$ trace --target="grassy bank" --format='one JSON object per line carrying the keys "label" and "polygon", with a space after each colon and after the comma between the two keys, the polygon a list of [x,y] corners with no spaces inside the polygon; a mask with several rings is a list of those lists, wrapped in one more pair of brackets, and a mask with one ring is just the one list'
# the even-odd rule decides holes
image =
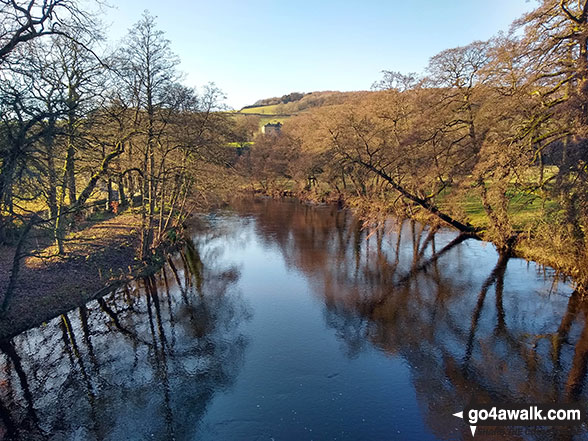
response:
{"label": "grassy bank", "polygon": [[[557,206],[556,202],[542,199],[532,194],[512,191],[508,211],[508,216],[517,235],[512,250],[513,256],[523,258],[554,269],[562,276],[571,278],[579,284],[585,279],[584,262],[578,262],[576,255],[572,253],[564,237],[559,238],[550,225],[549,219],[553,217]],[[373,203],[361,198],[352,192],[340,193],[333,189],[327,183],[321,183],[310,190],[301,190],[299,184],[289,179],[277,179],[268,189],[258,185],[253,185],[241,190],[275,198],[294,197],[302,202],[312,204],[335,203],[355,211],[361,215],[366,207]],[[481,238],[489,242],[494,242],[488,231],[490,223],[479,196],[472,191],[464,194],[458,199],[449,201],[441,197],[438,201],[438,205],[441,210],[448,210],[461,213],[460,220],[469,223],[477,229]],[[443,226],[438,219],[423,210],[421,214],[415,212],[414,219],[426,223],[431,222]],[[384,216],[392,216],[391,212],[385,212]],[[382,201],[373,201],[374,206]]]}

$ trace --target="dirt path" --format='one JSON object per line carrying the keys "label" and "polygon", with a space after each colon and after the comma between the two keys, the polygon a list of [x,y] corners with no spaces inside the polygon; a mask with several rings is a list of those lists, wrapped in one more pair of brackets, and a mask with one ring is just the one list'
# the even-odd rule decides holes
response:
{"label": "dirt path", "polygon": [[[87,221],[66,238],[66,258],[54,257],[56,249],[45,235],[30,238],[28,247],[40,250],[40,257],[32,256],[25,259],[22,265],[16,288],[7,311],[0,319],[0,337],[14,334],[42,322],[82,304],[100,289],[112,282],[129,276],[131,267],[136,267],[138,263],[135,259],[139,245],[140,217],[136,214],[128,212],[118,215],[109,215],[106,219],[94,222]],[[10,275],[15,248],[0,247],[0,297],[4,294]]]}

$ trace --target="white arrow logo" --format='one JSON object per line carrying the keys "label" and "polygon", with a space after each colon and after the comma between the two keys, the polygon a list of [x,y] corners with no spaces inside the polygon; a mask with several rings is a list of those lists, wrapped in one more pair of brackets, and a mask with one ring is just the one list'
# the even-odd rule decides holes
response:
{"label": "white arrow logo", "polygon": [[[463,411],[455,413],[454,412],[453,416],[463,419]],[[471,433],[472,431],[472,436],[475,436],[475,431],[476,433],[477,426],[470,425]]]}

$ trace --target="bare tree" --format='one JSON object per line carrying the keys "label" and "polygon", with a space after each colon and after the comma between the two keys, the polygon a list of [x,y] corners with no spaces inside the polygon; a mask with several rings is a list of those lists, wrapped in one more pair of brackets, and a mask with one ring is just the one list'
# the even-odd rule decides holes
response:
{"label": "bare tree", "polygon": [[80,9],[77,0],[0,0],[0,65],[4,62],[7,56],[18,46],[41,36],[58,34],[70,37],[70,31],[77,29],[84,29],[87,24],[88,14]]}
{"label": "bare tree", "polygon": [[143,154],[141,169],[143,178],[142,195],[142,256],[146,256],[153,240],[152,232],[155,212],[155,201],[157,189],[155,152],[158,140],[166,126],[166,121],[159,117],[160,110],[165,107],[169,89],[179,78],[176,69],[178,59],[171,50],[169,41],[164,37],[164,33],[156,28],[155,18],[145,10],[142,18],[130,30],[125,45],[120,51],[118,68],[126,88],[126,98],[131,103],[136,115],[135,121],[142,134],[141,147]]}

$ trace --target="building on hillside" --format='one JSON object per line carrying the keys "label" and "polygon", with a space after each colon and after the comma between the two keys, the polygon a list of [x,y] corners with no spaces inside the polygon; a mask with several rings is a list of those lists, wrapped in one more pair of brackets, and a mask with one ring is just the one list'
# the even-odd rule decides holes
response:
{"label": "building on hillside", "polygon": [[268,123],[263,126],[262,126],[261,130],[263,134],[270,135],[277,135],[280,133],[282,125],[280,122],[276,122],[278,123]]}

